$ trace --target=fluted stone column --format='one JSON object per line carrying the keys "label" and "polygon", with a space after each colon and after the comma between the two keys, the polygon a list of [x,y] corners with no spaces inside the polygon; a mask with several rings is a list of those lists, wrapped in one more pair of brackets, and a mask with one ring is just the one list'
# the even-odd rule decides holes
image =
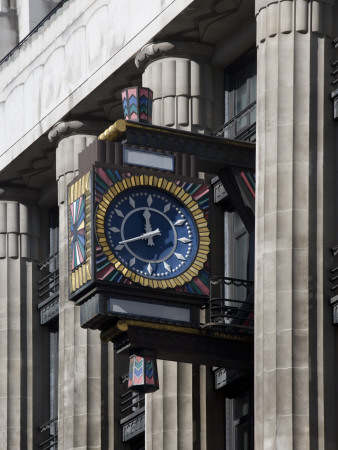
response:
{"label": "fluted stone column", "polygon": [[328,300],[330,296],[328,273],[332,263],[329,249],[335,242],[334,227],[337,187],[334,183],[335,147],[331,105],[329,101],[330,79],[330,50],[333,24],[337,24],[337,2],[325,1],[286,0],[282,1],[256,0],[258,76],[257,119],[256,271],[255,300],[255,450],[289,449],[335,449],[338,443],[336,434],[337,410],[335,331],[333,327]]}
{"label": "fluted stone column", "polygon": [[[224,122],[224,104],[223,71],[212,67],[209,62],[213,51],[212,47],[203,44],[179,42],[164,42],[148,45],[136,56],[135,64],[143,72],[142,85],[153,90],[153,124],[196,132],[208,133]],[[213,450],[223,449],[223,438],[214,432],[213,439],[209,439],[210,430],[207,426],[206,413],[207,405],[205,367],[169,361],[158,361],[160,388],[156,393],[146,395],[146,450],[192,450],[196,448],[206,449],[208,442],[212,443]],[[223,427],[219,427],[218,431],[223,435]],[[181,175],[190,175],[182,171]]]}
{"label": "fluted stone column", "polygon": [[[35,422],[34,403],[34,396],[37,392],[36,388],[41,370],[37,363],[36,356],[33,351],[33,342],[39,332],[39,316],[37,312],[37,261],[39,257],[39,229],[40,221],[38,208],[34,204],[37,198],[37,192],[21,189],[2,188],[0,192],[0,449],[33,449],[33,433],[39,424]],[[42,406],[40,401],[40,411]]]}
{"label": "fluted stone column", "polygon": [[224,114],[223,101],[224,96],[223,81],[223,71],[212,67],[209,62],[212,52],[212,47],[203,44],[179,42],[165,42],[147,45],[136,57],[135,64],[143,71],[142,82],[144,87],[150,87],[153,91],[153,116],[152,120],[154,124],[190,131],[207,133],[215,129],[223,123]]}
{"label": "fluted stone column", "polygon": [[107,123],[98,123],[74,121],[57,124],[49,135],[50,140],[57,144],[56,157],[56,176],[58,184],[59,221],[60,233],[60,302],[59,325],[59,396],[58,400],[59,418],[59,428],[58,449],[92,449],[101,448],[114,449],[114,434],[113,413],[114,409],[113,398],[114,387],[113,382],[109,383],[109,374],[113,374],[114,367],[113,346],[101,343],[99,333],[95,331],[82,329],[80,325],[80,308],[75,306],[68,298],[68,233],[67,210],[67,186],[78,173],[78,155],[84,148],[95,140],[97,135],[105,129]]}

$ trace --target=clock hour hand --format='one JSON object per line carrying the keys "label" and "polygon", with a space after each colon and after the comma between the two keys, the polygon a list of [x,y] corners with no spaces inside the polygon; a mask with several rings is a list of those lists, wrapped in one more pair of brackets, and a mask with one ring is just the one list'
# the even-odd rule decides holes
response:
{"label": "clock hour hand", "polygon": [[[145,209],[144,214],[143,212],[143,216],[145,219],[145,231],[147,232],[151,232],[152,230],[151,224],[150,223],[150,219],[151,215],[149,209]],[[152,246],[154,245],[153,238],[151,237],[149,237],[147,243],[147,245]]]}
{"label": "clock hour hand", "polygon": [[132,242],[139,240],[147,239],[152,238],[155,236],[162,235],[158,227],[156,230],[144,233],[138,236],[124,240],[120,241],[119,244],[124,244]]}

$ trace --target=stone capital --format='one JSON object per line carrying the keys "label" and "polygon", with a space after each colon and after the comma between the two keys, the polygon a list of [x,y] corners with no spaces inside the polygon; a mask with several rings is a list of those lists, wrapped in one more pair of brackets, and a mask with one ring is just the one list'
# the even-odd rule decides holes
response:
{"label": "stone capital", "polygon": [[109,128],[110,123],[105,121],[83,120],[72,120],[74,121],[61,122],[57,123],[48,134],[48,138],[51,143],[58,145],[61,140],[68,137],[76,135],[90,135],[97,136],[103,132],[108,126]]}
{"label": "stone capital", "polygon": [[209,62],[213,52],[213,47],[209,45],[193,42],[165,42],[146,44],[135,57],[135,64],[138,69],[144,70],[147,65],[153,61],[167,57],[180,57],[198,61],[201,62]]}

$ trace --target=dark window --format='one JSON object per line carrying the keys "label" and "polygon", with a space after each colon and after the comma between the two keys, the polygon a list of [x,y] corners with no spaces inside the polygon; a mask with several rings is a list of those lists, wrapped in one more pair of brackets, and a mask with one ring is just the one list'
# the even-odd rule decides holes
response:
{"label": "dark window", "polygon": [[254,142],[256,138],[256,103],[257,93],[256,89],[257,79],[257,74],[256,51],[252,50],[247,54],[241,57],[225,70],[225,123],[216,130],[213,134],[231,139],[236,139]]}

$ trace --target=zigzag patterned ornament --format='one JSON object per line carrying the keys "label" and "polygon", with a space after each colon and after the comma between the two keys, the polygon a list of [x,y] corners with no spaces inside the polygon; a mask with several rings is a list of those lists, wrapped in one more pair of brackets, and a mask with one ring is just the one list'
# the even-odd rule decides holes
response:
{"label": "zigzag patterned ornament", "polygon": [[152,119],[152,105],[153,93],[150,89],[142,87],[132,87],[126,89],[121,92],[122,98],[123,111],[125,120],[137,121],[138,122],[151,123]]}
{"label": "zigzag patterned ornament", "polygon": [[156,358],[149,355],[145,356],[131,355],[130,358],[129,368],[128,389],[138,392],[143,393],[148,393],[153,392],[159,389],[159,382],[158,378]]}

